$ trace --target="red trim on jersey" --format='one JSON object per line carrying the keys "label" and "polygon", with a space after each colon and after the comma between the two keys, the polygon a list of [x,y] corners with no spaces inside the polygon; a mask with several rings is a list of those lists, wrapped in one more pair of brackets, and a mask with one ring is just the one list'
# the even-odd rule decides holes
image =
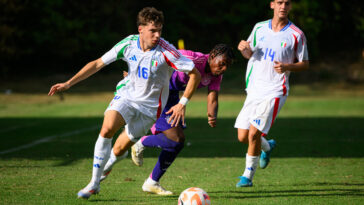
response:
{"label": "red trim on jersey", "polygon": [[286,82],[286,76],[284,76],[284,80],[282,85],[283,89],[283,96],[285,96],[287,92],[287,89],[285,84]]}
{"label": "red trim on jersey", "polygon": [[299,28],[292,24],[290,27],[291,28],[299,34],[302,35],[303,33]]}
{"label": "red trim on jersey", "polygon": [[294,45],[294,51],[296,55],[298,45],[298,41],[296,35],[292,34],[294,38],[294,42],[295,40]]}
{"label": "red trim on jersey", "polygon": [[176,70],[178,70],[178,69],[166,56],[162,51],[162,53],[168,65]]}
{"label": "red trim on jersey", "polygon": [[162,103],[161,98],[163,90],[163,88],[162,88],[159,98],[159,100],[157,112],[157,117],[156,115],[157,118],[155,119],[158,119],[160,117],[162,109]]}
{"label": "red trim on jersey", "polygon": [[[274,122],[277,115],[279,106],[280,98],[275,98],[274,108],[273,113],[272,122],[270,127],[272,127]],[[262,137],[266,137],[267,135],[266,133],[262,133],[261,135]]]}
{"label": "red trim on jersey", "polygon": [[305,36],[303,32],[304,31],[302,31],[297,27],[292,24],[290,27],[290,28],[296,32],[301,36],[303,37],[301,37],[302,39],[302,45],[304,45],[304,42]]}
{"label": "red trim on jersey", "polygon": [[179,52],[168,44],[163,40],[160,40],[159,43],[160,46],[165,49],[169,51],[174,57],[179,58],[180,56]]}
{"label": "red trim on jersey", "polygon": [[273,115],[271,126],[271,128],[273,124],[277,115],[279,106],[280,98],[275,98],[275,102],[274,106]]}

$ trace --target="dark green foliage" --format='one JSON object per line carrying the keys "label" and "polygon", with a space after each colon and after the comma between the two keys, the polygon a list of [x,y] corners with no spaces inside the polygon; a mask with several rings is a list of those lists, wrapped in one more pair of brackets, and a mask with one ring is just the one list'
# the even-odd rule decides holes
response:
{"label": "dark green foliage", "polygon": [[[99,57],[125,36],[137,32],[136,25],[136,16],[138,11],[145,6],[153,6],[164,12],[165,20],[163,35],[167,40],[176,45],[177,40],[182,37],[185,41],[186,49],[197,50],[207,54],[216,43],[225,43],[235,48],[240,39],[246,39],[255,23],[271,18],[272,14],[269,7],[269,0],[259,1],[242,1],[234,0],[230,1],[218,0],[205,1],[179,0],[145,1],[122,1],[110,0],[102,1],[92,0],[86,1],[72,0],[23,0],[0,0],[0,11],[2,15],[0,21],[0,78],[23,75],[43,75],[68,72],[73,73],[89,61]],[[311,60],[316,61],[331,55],[340,54],[342,58],[346,56],[351,61],[357,60],[363,46],[364,30],[363,3],[359,0],[348,1],[342,0],[328,1],[301,0],[293,2],[293,9],[290,15],[290,19],[305,32],[309,43],[309,49]],[[240,55],[237,62],[241,63]]]}

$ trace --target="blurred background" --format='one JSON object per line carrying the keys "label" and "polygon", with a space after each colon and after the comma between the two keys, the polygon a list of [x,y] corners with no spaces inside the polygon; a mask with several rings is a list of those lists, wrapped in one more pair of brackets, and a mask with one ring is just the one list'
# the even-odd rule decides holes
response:
{"label": "blurred background", "polygon": [[[66,80],[74,74],[88,62],[100,57],[122,39],[128,35],[137,33],[136,20],[137,13],[145,6],[153,6],[165,13],[165,23],[162,36],[177,47],[178,39],[184,39],[186,49],[208,53],[213,46],[218,43],[226,43],[233,47],[237,58],[233,68],[225,74],[223,88],[224,92],[243,91],[246,60],[241,57],[236,48],[239,41],[248,37],[255,23],[272,18],[272,12],[269,6],[269,0],[212,0],[208,1],[176,0],[143,1],[117,0],[90,0],[86,1],[76,0],[0,0],[0,86],[1,92],[46,92],[53,83]],[[303,30],[308,40],[308,44],[311,67],[310,71],[294,74],[291,79],[291,84],[304,84],[311,85],[318,83],[348,85],[361,85],[364,81],[364,3],[360,0],[292,0],[293,7],[289,17],[297,26]],[[74,89],[98,91],[112,91],[122,74],[122,70],[126,70],[126,65],[121,60],[102,70],[98,77],[93,77],[90,83],[83,84]]]}

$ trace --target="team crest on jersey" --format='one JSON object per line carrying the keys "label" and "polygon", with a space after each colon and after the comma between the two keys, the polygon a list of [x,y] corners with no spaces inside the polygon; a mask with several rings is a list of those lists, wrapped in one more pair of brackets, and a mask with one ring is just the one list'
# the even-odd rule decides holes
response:
{"label": "team crest on jersey", "polygon": [[158,62],[156,60],[152,60],[151,64],[153,68],[154,67],[157,67],[158,66]]}
{"label": "team crest on jersey", "polygon": [[287,46],[287,42],[286,41],[282,41],[281,43],[281,47],[284,48]]}

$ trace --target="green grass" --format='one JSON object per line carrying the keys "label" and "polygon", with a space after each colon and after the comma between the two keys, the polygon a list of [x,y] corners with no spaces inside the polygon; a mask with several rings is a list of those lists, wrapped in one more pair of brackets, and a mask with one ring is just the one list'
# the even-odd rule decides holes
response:
{"label": "green grass", "polygon": [[188,145],[182,151],[180,155],[161,180],[162,185],[177,194],[172,196],[164,197],[143,193],[141,186],[152,170],[160,150],[148,149],[145,153],[145,163],[143,167],[135,167],[129,158],[116,165],[108,179],[103,182],[100,194],[87,201],[76,199],[76,193],[88,183],[91,173],[93,149],[102,120],[102,115],[113,95],[108,93],[74,94],[66,93],[62,102],[59,97],[48,97],[44,95],[18,94],[0,96],[0,152],[21,146],[48,137],[48,141],[23,149],[0,155],[0,204],[163,204],[177,204],[178,193],[187,188],[193,186],[201,187],[209,193],[212,203],[216,205],[257,204],[363,204],[364,198],[364,111],[364,95],[347,92],[326,93],[321,95],[315,94],[307,96],[296,94],[308,88],[295,87],[292,92],[269,134],[279,142],[268,168],[258,170],[254,179],[254,186],[250,188],[234,188],[236,183],[244,168],[246,146],[239,144],[236,138],[236,131],[233,127],[235,119],[241,108],[244,100],[243,95],[228,95],[220,97],[218,128],[211,129],[207,124],[205,95],[198,95],[188,104],[186,133]]}

